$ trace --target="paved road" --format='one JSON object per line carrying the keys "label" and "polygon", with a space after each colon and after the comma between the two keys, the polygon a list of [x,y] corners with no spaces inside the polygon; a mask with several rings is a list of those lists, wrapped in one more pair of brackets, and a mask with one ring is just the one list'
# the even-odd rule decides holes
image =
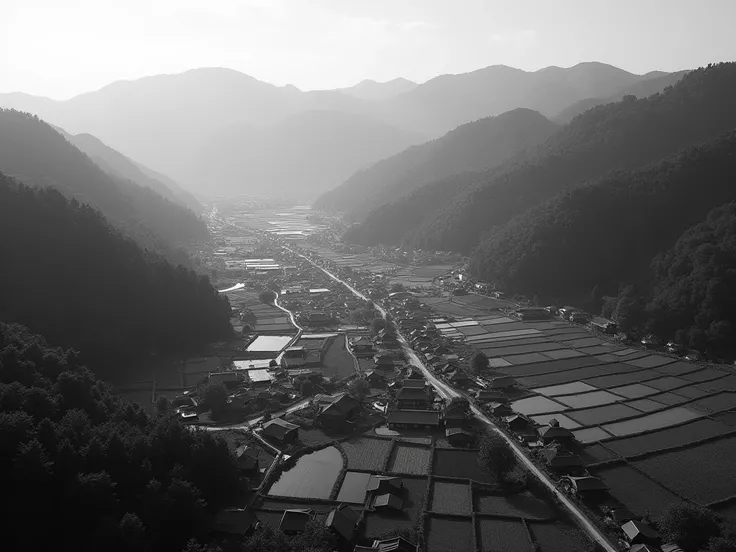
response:
{"label": "paved road", "polygon": [[[476,407],[471,405],[472,410],[478,419],[482,421],[489,429],[502,437],[510,446],[518,458],[546,487],[550,489],[575,519],[580,527],[584,529],[592,539],[600,545],[607,552],[618,552],[618,548],[613,545],[608,539],[566,495],[557,489],[556,484],[527,457],[520,444],[501,431],[495,423]],[[463,394],[437,378],[429,370],[410,346],[404,336],[399,333],[399,340],[410,362],[420,368],[425,377],[441,396],[446,399],[463,396]],[[344,281],[305,256],[286,247],[290,251],[300,256],[322,271],[332,279],[342,284],[355,295],[367,301],[367,297]],[[377,309],[384,318],[387,312],[381,307],[376,305]]]}

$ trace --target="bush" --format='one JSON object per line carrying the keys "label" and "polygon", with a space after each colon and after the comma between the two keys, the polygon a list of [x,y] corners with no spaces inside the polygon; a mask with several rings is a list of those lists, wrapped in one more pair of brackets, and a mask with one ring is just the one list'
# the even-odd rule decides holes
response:
{"label": "bush", "polygon": [[478,456],[478,465],[487,472],[495,476],[498,481],[502,481],[516,466],[516,458],[513,452],[503,438],[496,434],[491,434],[483,437],[480,442],[480,448]]}
{"label": "bush", "polygon": [[710,509],[691,503],[682,502],[670,505],[664,512],[659,521],[659,532],[665,542],[672,542],[678,545],[685,552],[697,552],[704,547],[712,537],[720,536],[719,516]]}
{"label": "bush", "polygon": [[260,292],[258,296],[260,301],[267,304],[274,304],[277,297],[277,293],[271,290],[265,290]]}

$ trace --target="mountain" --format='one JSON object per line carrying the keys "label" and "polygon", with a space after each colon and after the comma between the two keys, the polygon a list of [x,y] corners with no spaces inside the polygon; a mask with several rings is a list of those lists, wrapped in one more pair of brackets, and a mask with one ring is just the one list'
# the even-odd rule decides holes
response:
{"label": "mountain", "polygon": [[701,221],[710,210],[736,198],[733,177],[736,172],[736,130],[702,145],[689,148],[644,168],[615,171],[604,177],[584,185],[570,188],[518,216],[492,233],[471,256],[471,269],[478,277],[495,283],[511,293],[521,293],[568,301],[590,297],[591,290],[597,287],[604,294],[615,295],[622,283],[646,285],[650,278],[649,267],[655,255],[670,247],[687,228]]}
{"label": "mountain", "polygon": [[558,124],[566,124],[571,121],[574,117],[598,105],[619,101],[625,96],[630,95],[638,97],[646,97],[664,91],[667,87],[672,86],[678,82],[688,71],[680,71],[673,73],[652,72],[646,75],[651,77],[636,83],[625,88],[619,91],[614,95],[607,98],[588,98],[575,103],[559,112],[559,113],[551,119]]}
{"label": "mountain", "polygon": [[383,100],[412,90],[418,86],[418,84],[403,78],[397,78],[383,83],[368,79],[362,81],[354,86],[346,88],[338,89],[342,93],[364,100]]}
{"label": "mountain", "polygon": [[[0,174],[0,256],[3,260],[3,284],[0,288],[0,320],[22,323],[57,344],[76,348],[98,372],[106,370],[105,376],[114,376],[116,369],[130,364],[133,359],[154,354],[188,350],[227,336],[230,331],[228,302],[214,290],[207,279],[181,266],[175,267],[154,254],[143,250],[133,241],[122,236],[112,228],[99,212],[76,200],[68,200],[57,190],[50,188],[31,188]],[[39,156],[36,162],[43,164],[44,160]]]}
{"label": "mountain", "polygon": [[341,185],[321,196],[314,204],[315,208],[349,213],[354,218],[359,218],[374,208],[405,196],[420,186],[458,173],[484,170],[495,166],[508,158],[540,143],[552,134],[558,127],[536,111],[521,108],[494,117],[490,117],[462,125],[438,139],[407,149],[368,168],[353,175]]}
{"label": "mountain", "polygon": [[265,128],[257,128],[247,125],[234,126],[213,136],[192,160],[191,178],[200,188],[208,183],[210,193],[235,194],[244,189],[265,194],[286,194],[298,200],[310,199],[315,194],[338,185],[356,170],[397,152],[420,140],[415,136],[367,117],[336,111],[307,111],[290,116],[281,122]]}
{"label": "mountain", "polygon": [[[593,97],[607,98],[631,84],[658,76],[636,75],[601,63],[585,63],[569,68],[552,67],[532,73],[501,66],[494,66],[459,75],[443,75],[399,94],[368,100],[337,90],[303,92],[293,86],[277,87],[233,70],[218,68],[204,68],[171,75],[158,75],[130,81],[115,82],[99,90],[83,94],[65,101],[56,101],[19,94],[0,95],[0,106],[29,111],[73,134],[86,133],[97,137],[112,148],[150,168],[168,175],[196,192],[208,194],[214,182],[199,177],[220,169],[192,165],[192,159],[207,159],[211,152],[203,151],[229,133],[238,140],[240,135],[231,129],[251,127],[251,135],[261,130],[265,144],[273,138],[271,130],[301,112],[330,111],[371,120],[415,138],[409,143],[418,143],[441,136],[460,125],[522,107],[550,116],[580,100]],[[323,173],[315,173],[312,180],[335,186],[334,176],[346,177],[381,157],[353,156],[351,165],[336,155],[326,160]],[[393,90],[398,84],[392,81],[378,85],[358,85],[359,90]],[[236,176],[240,192],[247,192],[247,172]],[[314,135],[336,132],[330,125],[313,129]],[[335,142],[357,140],[349,131],[345,136],[330,137]],[[284,159],[298,157],[299,151],[284,151]],[[295,183],[305,196],[313,196],[315,192]],[[400,134],[387,142],[399,144],[403,141]],[[365,124],[367,142],[374,127]],[[270,157],[277,158],[283,153],[277,150],[269,152]],[[237,143],[221,147],[239,150]],[[386,148],[382,156],[398,153]],[[398,87],[407,85],[399,80]]]}
{"label": "mountain", "polygon": [[[462,251],[469,251],[478,243],[480,236],[568,187],[599,177],[616,168],[632,168],[650,163],[684,148],[728,131],[736,126],[736,63],[724,63],[690,72],[678,83],[661,94],[641,99],[626,98],[620,102],[598,106],[584,113],[542,144],[533,156],[522,162],[507,164],[503,170],[476,176],[475,181],[464,187],[450,200],[428,212],[420,223],[408,230],[402,225],[398,225],[390,243],[402,242],[413,247]],[[351,230],[351,236],[376,233],[369,227],[380,222],[369,214],[362,227]],[[401,212],[400,199],[395,212]],[[461,177],[467,182],[472,182],[469,177]]]}
{"label": "mountain", "polygon": [[184,207],[190,208],[196,212],[201,212],[202,208],[198,201],[168,178],[169,184],[164,183],[162,178],[153,177],[154,172],[137,163],[106,145],[95,137],[89,134],[78,134],[73,136],[65,133],[65,137],[75,146],[93,161],[108,174],[123,180],[128,180],[142,187],[150,188],[161,196]]}
{"label": "mountain", "polygon": [[149,188],[142,187],[129,180],[122,180],[108,174],[49,125],[36,117],[15,111],[0,109],[0,170],[30,185],[54,187],[66,195],[100,210],[112,224],[145,247],[166,252],[172,260],[181,260],[185,258],[173,251],[171,246],[179,246],[206,239],[209,235],[205,224],[191,211],[165,199]]}

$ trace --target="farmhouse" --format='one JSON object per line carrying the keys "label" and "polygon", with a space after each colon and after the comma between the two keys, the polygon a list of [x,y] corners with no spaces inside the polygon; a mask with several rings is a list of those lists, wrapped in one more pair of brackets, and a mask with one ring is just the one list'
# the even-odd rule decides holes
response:
{"label": "farmhouse", "polygon": [[331,325],[333,322],[333,318],[329,315],[323,312],[310,312],[307,319],[307,324],[310,326],[322,326]]}
{"label": "farmhouse", "polygon": [[363,356],[374,356],[375,350],[372,341],[364,336],[356,340],[351,343],[351,346],[355,355],[360,357]]}
{"label": "farmhouse", "polygon": [[581,499],[586,500],[597,497],[606,493],[609,489],[600,479],[590,476],[575,477],[571,476],[564,476],[559,480],[564,489]]}
{"label": "farmhouse", "polygon": [[281,359],[281,367],[288,369],[289,368],[296,368],[304,366],[307,361],[307,351],[305,347],[299,347],[295,346],[293,347],[288,347],[284,352]]}
{"label": "farmhouse", "polygon": [[232,387],[237,385],[239,381],[238,373],[234,371],[225,371],[223,372],[215,372],[209,373],[208,378],[210,382],[215,383],[220,383],[228,387]]}
{"label": "farmhouse", "polygon": [[335,532],[337,536],[346,542],[351,542],[354,536],[359,516],[353,509],[342,503],[340,506],[330,511],[325,521],[325,526],[329,528]]}
{"label": "farmhouse", "polygon": [[617,327],[615,323],[605,318],[601,317],[597,317],[592,320],[591,323],[592,328],[597,331],[608,334],[615,334],[617,331]]}
{"label": "farmhouse", "polygon": [[303,532],[311,519],[312,515],[312,510],[308,509],[292,509],[284,511],[279,527],[281,531],[288,535],[291,535]]}
{"label": "farmhouse", "polygon": [[395,493],[400,493],[403,486],[403,484],[401,477],[389,476],[372,475],[369,480],[366,489],[369,492],[373,492],[377,494]]}
{"label": "farmhouse", "polygon": [[427,409],[432,402],[429,394],[424,388],[420,389],[404,386],[397,394],[396,398],[399,409],[413,409],[418,410]]}
{"label": "farmhouse", "polygon": [[421,389],[425,389],[427,385],[425,379],[408,379],[403,382],[403,387],[406,388]]}
{"label": "farmhouse", "polygon": [[403,506],[403,502],[401,498],[393,494],[388,493],[386,494],[378,495],[374,497],[373,504],[373,508],[376,509],[384,510],[388,509],[393,510],[401,510]]}
{"label": "farmhouse", "polygon": [[466,422],[468,415],[468,405],[457,402],[452,402],[447,406],[446,406],[443,412],[443,419],[446,427],[448,428],[452,427],[457,428],[462,427]]}
{"label": "farmhouse", "polygon": [[514,313],[523,321],[530,321],[545,320],[551,318],[551,313],[544,308],[536,308],[530,307],[528,308],[523,308],[519,309]]}
{"label": "farmhouse", "polygon": [[475,434],[469,430],[456,427],[447,428],[445,432],[448,442],[454,446],[471,446],[475,441]]}
{"label": "farmhouse", "polygon": [[457,386],[466,387],[472,383],[472,379],[462,370],[457,370],[450,374],[447,379],[451,383]]}
{"label": "farmhouse", "polygon": [[276,418],[267,422],[263,426],[263,435],[271,438],[283,444],[287,444],[294,443],[298,438],[298,426],[290,423],[280,418]]}
{"label": "farmhouse", "polygon": [[389,429],[414,428],[424,428],[430,430],[438,428],[440,424],[440,412],[431,410],[393,410],[388,412],[387,423]]}
{"label": "farmhouse", "polygon": [[645,523],[635,520],[631,520],[622,525],[621,529],[627,541],[631,544],[657,544],[659,537],[657,532],[652,527]]}
{"label": "farmhouse", "polygon": [[574,442],[575,439],[573,433],[568,429],[560,427],[558,421],[554,418],[549,421],[548,425],[543,427],[538,430],[539,436],[543,443],[548,444],[554,442],[561,443],[565,445],[569,445]]}
{"label": "farmhouse", "polygon": [[528,430],[533,427],[533,422],[529,418],[522,414],[515,414],[504,418],[504,422],[508,429],[512,431],[518,432]]}
{"label": "farmhouse", "polygon": [[322,395],[317,399],[321,409],[317,417],[318,421],[325,426],[334,428],[343,427],[351,416],[354,414],[358,404],[351,396],[346,393],[340,393],[332,396],[326,395]]}
{"label": "farmhouse", "polygon": [[251,472],[258,471],[259,465],[258,461],[259,459],[259,450],[251,446],[243,445],[236,449],[235,455],[236,457],[236,464],[239,470],[246,472]]}
{"label": "farmhouse", "polygon": [[572,454],[559,445],[554,444],[545,448],[542,452],[542,456],[547,466],[556,471],[565,473],[577,470],[583,466],[582,459],[578,456]]}
{"label": "farmhouse", "polygon": [[501,390],[510,388],[516,385],[516,381],[513,377],[509,376],[499,376],[491,379],[490,384],[490,388],[496,390]]}
{"label": "farmhouse", "polygon": [[381,351],[374,356],[374,361],[376,369],[383,370],[393,370],[394,366],[394,357],[390,352],[386,351]]}
{"label": "farmhouse", "polygon": [[513,416],[513,411],[509,405],[505,403],[494,402],[489,405],[488,409],[489,413],[496,417],[501,418],[506,417]]}
{"label": "farmhouse", "polygon": [[365,372],[364,376],[367,381],[371,387],[383,387],[386,383],[386,379],[385,375],[381,372],[376,370],[369,370]]}

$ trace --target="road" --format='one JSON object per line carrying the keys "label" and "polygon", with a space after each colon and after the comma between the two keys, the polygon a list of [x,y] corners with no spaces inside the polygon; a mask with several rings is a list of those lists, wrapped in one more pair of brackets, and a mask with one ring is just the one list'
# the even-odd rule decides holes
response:
{"label": "road", "polygon": [[[505,433],[488,417],[471,403],[471,408],[476,417],[486,425],[492,431],[500,436],[506,441],[521,463],[539,479],[559,500],[567,509],[582,529],[607,552],[618,552],[618,548],[612,544],[609,540],[588,518],[579,507],[557,488],[556,483],[537,467],[525,453],[520,444]],[[399,340],[410,363],[418,367],[422,372],[427,380],[443,398],[450,399],[465,395],[434,376],[410,346],[404,336],[399,333]],[[286,247],[286,249],[302,257],[334,280],[342,284],[355,295],[364,300],[369,300],[366,296],[338,277],[317,264],[307,257]],[[376,308],[385,319],[387,312],[381,307],[376,304]]]}
{"label": "road", "polygon": [[[195,427],[209,431],[242,430],[247,430],[261,422],[264,416],[259,416],[259,417],[240,423],[231,425],[223,426],[192,425],[191,427]],[[285,409],[271,413],[272,418],[280,417],[286,414],[294,412],[303,408],[311,402],[311,398],[306,398],[296,403]]]}

